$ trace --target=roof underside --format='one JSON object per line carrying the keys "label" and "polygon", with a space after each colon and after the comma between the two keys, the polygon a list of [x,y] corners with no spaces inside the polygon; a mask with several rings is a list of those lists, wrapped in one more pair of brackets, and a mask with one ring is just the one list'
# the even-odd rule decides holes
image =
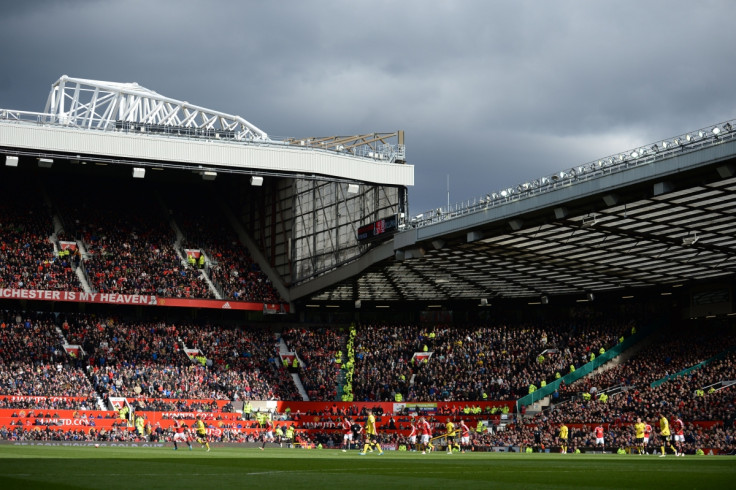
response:
{"label": "roof underside", "polygon": [[680,169],[664,179],[642,180],[620,187],[613,193],[607,189],[553,205],[548,205],[474,226],[418,240],[414,249],[401,260],[399,254],[366,267],[361,273],[309,295],[310,301],[439,301],[518,298],[587,293],[654,286],[671,286],[704,279],[732,276],[736,273],[736,182],[734,158],[694,168]]}

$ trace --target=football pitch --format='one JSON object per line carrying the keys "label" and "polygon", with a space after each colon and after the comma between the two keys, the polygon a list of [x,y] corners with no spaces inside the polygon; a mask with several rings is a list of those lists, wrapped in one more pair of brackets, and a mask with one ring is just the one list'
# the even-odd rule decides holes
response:
{"label": "football pitch", "polygon": [[191,452],[185,447],[173,452],[171,446],[150,448],[13,446],[4,444],[0,449],[0,489],[44,489],[101,488],[112,489],[195,488],[200,490],[233,488],[328,489],[393,489],[528,488],[533,489],[556,488],[668,488],[729,488],[736,480],[736,458],[727,456],[688,456],[683,458],[629,455],[474,453],[448,455],[442,452],[428,454],[386,451],[382,456],[375,453],[360,456],[357,451],[284,449],[268,448],[264,451],[254,448],[215,447],[209,453],[196,446]]}

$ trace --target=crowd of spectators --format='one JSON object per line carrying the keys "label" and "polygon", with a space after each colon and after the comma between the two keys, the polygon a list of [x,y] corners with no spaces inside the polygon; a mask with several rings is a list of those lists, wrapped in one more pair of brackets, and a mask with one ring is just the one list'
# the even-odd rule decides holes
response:
{"label": "crowd of spectators", "polygon": [[[97,393],[136,398],[135,410],[225,412],[210,400],[300,399],[285,367],[278,362],[279,335],[270,329],[225,327],[205,324],[129,320],[78,313],[60,314],[2,311],[0,321],[0,394],[42,397],[77,397],[83,401],[66,403],[63,399],[30,401],[0,400],[0,408],[49,410],[92,408]],[[736,344],[730,329],[668,331],[626,362],[580,385],[587,389],[594,385],[600,390],[616,382],[625,388],[604,402],[594,397],[587,401],[577,394],[565,403],[497,430],[475,434],[476,444],[487,446],[509,446],[543,444],[554,447],[556,431],[561,423],[572,424],[570,446],[592,447],[592,426],[605,424],[609,447],[632,445],[633,423],[638,416],[654,424],[660,411],[687,421],[686,451],[702,446],[715,447],[725,452],[734,451],[733,428],[736,417],[736,398],[733,387],[722,388],[721,381],[736,380],[736,353],[723,349]],[[616,343],[625,325],[563,327],[554,324],[488,327],[359,326],[356,341],[356,391],[369,398],[393,400],[394,393],[403,391],[417,400],[480,400],[483,393],[500,393],[499,386],[506,382],[509,397],[517,397],[534,376],[553,376],[558,365],[588,361],[588,354]],[[289,350],[297,352],[303,362],[299,373],[311,399],[335,400],[342,336],[337,328],[285,328],[281,334]],[[333,422],[312,427],[326,432],[314,437],[328,447],[336,429]],[[74,360],[63,349],[64,339],[82,346],[86,355]],[[710,363],[652,387],[651,383],[708,359]],[[90,436],[130,441],[127,430]],[[247,440],[249,436],[223,430],[219,440]],[[18,428],[11,428],[7,437],[50,437],[52,432],[17,435]],[[427,363],[412,361],[414,353],[433,352]],[[402,443],[404,435],[392,431],[385,436],[390,443]],[[552,354],[540,361],[540,352],[557,350],[560,361]],[[201,355],[191,359],[183,348],[197,349]]]}
{"label": "crowd of spectators", "polygon": [[[616,344],[624,332],[630,332],[631,325],[603,321],[568,324],[475,326],[463,327],[437,326],[428,328],[402,325],[370,325],[358,327],[356,354],[355,397],[356,401],[394,401],[398,392],[407,400],[506,400],[519,397],[527,393],[531,385],[538,387],[560,375],[566,374],[571,366],[578,367],[590,361],[594,355]],[[432,353],[426,361],[415,359],[415,353]]]}
{"label": "crowd of spectators", "polygon": [[184,248],[203,250],[210,260],[209,272],[211,280],[224,299],[270,303],[280,303],[281,299],[267,275],[263,273],[245,246],[241,244],[237,235],[225,218],[221,210],[213,207],[213,202],[205,199],[196,202],[191,199],[183,200],[169,192],[166,199],[174,206],[176,223],[184,234]]}
{"label": "crowd of spectators", "polygon": [[[71,180],[51,187],[51,199],[64,227],[58,232],[72,240],[80,240],[85,248],[84,259],[80,256],[60,254],[53,242],[54,224],[52,213],[43,200],[29,200],[24,197],[34,192],[29,183],[7,183],[6,198],[0,205],[0,288],[81,291],[82,287],[75,273],[77,265],[82,264],[87,281],[94,292],[151,295],[166,297],[208,299],[215,298],[215,287],[225,299],[271,303],[283,302],[270,279],[260,268],[219,210],[211,209],[213,204],[206,201],[196,205],[190,201],[192,196],[170,195],[172,207],[171,215],[166,215],[162,205],[152,193],[141,192],[132,183],[119,183],[114,186],[88,186],[82,181]],[[184,247],[202,250],[210,260],[208,268],[204,269],[188,262],[182,251]],[[178,245],[173,225],[174,219],[184,233],[183,242]],[[74,201],[67,198],[70,193],[78,197]],[[209,273],[214,289],[205,278]],[[21,200],[25,203],[22,207],[15,205]],[[136,200],[127,199],[131,195],[137,195]]]}
{"label": "crowd of spectators", "polygon": [[[51,238],[54,232],[52,218],[47,208],[40,201],[26,199],[28,190],[26,186],[3,185],[3,199],[0,203],[0,288],[19,289],[80,291],[79,282],[74,272],[70,258],[60,258],[55,249]],[[18,206],[17,202],[23,202],[23,206]]]}
{"label": "crowd of spectators", "polygon": [[141,397],[140,398],[132,400],[131,405],[133,412],[142,411],[171,412],[199,412],[211,414],[225,412],[233,412],[233,405],[230,403],[220,407],[215,400],[210,401],[191,399],[177,399],[173,400],[159,399],[153,399]]}
{"label": "crowd of spectators", "polygon": [[301,400],[294,383],[286,369],[281,364],[278,352],[278,338],[274,331],[266,328],[220,328],[212,326],[189,326],[182,329],[182,339],[188,348],[199,349],[207,359],[207,363],[227,381],[231,387],[231,399],[240,400],[274,399],[293,400]]}
{"label": "crowd of spectators", "polygon": [[725,346],[736,345],[736,332],[725,326],[712,326],[708,328],[670,328],[655,333],[646,340],[646,345],[630,359],[612,367],[606,366],[599,372],[579,380],[566,387],[565,391],[569,393],[600,391],[613,386],[643,386],[662,379],[698,364],[722,352]]}
{"label": "crowd of spectators", "polygon": [[[575,424],[576,428],[571,433],[571,445],[593,447],[591,427],[601,423],[607,427],[607,439],[611,448],[634,446],[632,426],[638,417],[658,429],[658,416],[661,412],[669,418],[679,417],[686,422],[685,451],[691,453],[703,446],[715,448],[721,452],[732,453],[736,450],[734,426],[736,422],[736,390],[730,383],[736,380],[736,351],[723,349],[734,345],[733,333],[727,328],[716,327],[709,329],[689,329],[665,332],[662,336],[655,335],[652,343],[627,362],[601,374],[571,385],[572,398],[553,405],[551,409],[534,415],[529,423],[543,434],[548,445],[552,443],[557,429],[561,423]],[[596,393],[614,385],[622,389],[603,401]],[[693,366],[698,367],[678,376],[673,375]],[[593,392],[593,396],[584,398],[583,393]],[[705,360],[711,360],[703,366],[697,366]],[[659,447],[659,441],[650,445]],[[580,384],[586,389],[579,391]]]}
{"label": "crowd of spectators", "polygon": [[[213,298],[214,294],[198,269],[192,267],[178,254],[174,247],[176,236],[162,207],[153,194],[149,194],[136,189],[132,184],[120,183],[111,188],[104,186],[86,187],[83,182],[67,182],[66,193],[78,190],[75,194],[79,199],[69,200],[57,189],[54,197],[59,207],[66,232],[75,239],[81,240],[87,252],[83,262],[91,288],[96,292],[105,293],[136,294],[183,298]],[[129,199],[129,195],[136,195],[136,199]]]}
{"label": "crowd of spectators", "polygon": [[63,339],[56,330],[53,315],[40,313],[9,311],[1,311],[0,316],[0,395],[88,397],[94,392],[84,372],[74,360],[68,356],[63,347]]}
{"label": "crowd of spectators", "polygon": [[[300,399],[293,380],[279,362],[277,338],[272,330],[257,328],[237,328],[206,324],[129,321],[113,317],[102,318],[83,314],[68,314],[62,320],[61,329],[70,342],[81,345],[87,355],[86,361],[92,382],[98,391],[108,396],[123,396],[159,398],[217,399],[224,400]],[[191,357],[185,350],[190,349]]]}
{"label": "crowd of spectators", "polygon": [[733,352],[703,367],[655,386],[645,383],[639,384],[635,378],[635,384],[628,386],[626,390],[610,396],[604,404],[596,396],[587,401],[580,395],[554,406],[561,407],[553,412],[557,418],[556,423],[561,421],[590,424],[602,421],[608,423],[632,423],[638,416],[648,420],[654,418],[660,410],[681,415],[683,419],[691,421],[724,420],[728,422],[736,421],[736,392],[732,387],[719,390],[721,381],[736,380],[736,353]]}
{"label": "crowd of spectators", "polygon": [[[160,233],[159,230],[166,230],[166,224],[149,221],[144,224],[136,226],[120,221],[114,229],[108,229],[103,232],[85,232],[83,237],[88,253],[85,266],[94,290],[103,293],[139,294],[183,298],[215,298],[208,284],[201,276],[201,272],[182,261],[173,246],[174,236],[169,233]],[[88,216],[85,222],[94,226],[95,221]],[[110,218],[105,216],[106,222]]]}
{"label": "crowd of spectators", "polygon": [[300,378],[310,400],[335,400],[337,396],[338,377],[342,366],[337,363],[338,354],[344,348],[345,340],[339,330],[327,328],[286,328],[281,334],[290,352],[295,352],[301,361],[299,367]]}
{"label": "crowd of spectators", "polygon": [[99,409],[96,396],[91,396],[85,399],[81,399],[74,397],[58,397],[57,396],[41,398],[37,397],[24,399],[0,398],[0,409],[33,410],[93,410]]}

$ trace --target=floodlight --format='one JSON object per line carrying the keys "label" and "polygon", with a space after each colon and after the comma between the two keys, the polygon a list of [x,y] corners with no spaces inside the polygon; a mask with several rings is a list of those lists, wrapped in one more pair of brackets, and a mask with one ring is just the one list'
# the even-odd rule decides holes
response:
{"label": "floodlight", "polygon": [[548,296],[544,295],[540,298],[541,304],[545,304],[545,305],[549,303],[549,299]]}
{"label": "floodlight", "polygon": [[732,126],[731,124],[727,122],[723,127],[726,132],[730,132],[732,130]]}
{"label": "floodlight", "polygon": [[217,176],[217,172],[211,171],[206,171],[202,173],[202,176],[203,180],[214,181]]}
{"label": "floodlight", "polygon": [[250,181],[251,185],[254,186],[262,186],[263,182],[263,177],[259,176],[251,176]]}
{"label": "floodlight", "polygon": [[432,245],[435,250],[439,250],[442,249],[445,245],[445,240],[437,239],[431,241]]}
{"label": "floodlight", "polygon": [[691,235],[690,234],[682,238],[682,244],[685,246],[691,246],[697,242],[699,238],[696,233]]}
{"label": "floodlight", "polygon": [[582,222],[581,223],[581,227],[585,228],[586,227],[590,227],[596,224],[597,224],[597,219],[595,214],[594,214],[583,218]]}
{"label": "floodlight", "polygon": [[7,155],[5,165],[9,167],[17,167],[19,159],[18,156],[13,156]]}
{"label": "floodlight", "polygon": [[466,238],[467,243],[470,243],[483,239],[484,237],[483,233],[479,231],[472,231],[467,233]]}
{"label": "floodlight", "polygon": [[347,194],[356,194],[359,192],[360,188],[361,187],[357,184],[348,184]]}
{"label": "floodlight", "polygon": [[513,219],[508,222],[508,223],[510,227],[513,231],[517,231],[521,229],[523,226],[523,220],[519,219]]}
{"label": "floodlight", "polygon": [[43,158],[39,158],[38,161],[38,166],[44,168],[50,168],[53,164],[53,159]]}
{"label": "floodlight", "polygon": [[145,168],[134,167],[132,171],[132,177],[141,179],[145,177]]}
{"label": "floodlight", "polygon": [[712,133],[717,136],[721,131],[721,129],[717,126],[712,129]]}

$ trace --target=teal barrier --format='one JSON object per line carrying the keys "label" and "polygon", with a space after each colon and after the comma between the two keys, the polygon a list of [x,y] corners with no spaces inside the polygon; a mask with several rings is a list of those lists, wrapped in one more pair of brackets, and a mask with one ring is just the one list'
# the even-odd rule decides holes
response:
{"label": "teal barrier", "polygon": [[657,387],[666,382],[675,378],[689,374],[691,372],[701,368],[714,361],[720,359],[724,357],[729,353],[736,350],[736,346],[728,349],[702,362],[673,374],[664,377],[651,383],[650,386],[651,388]]}
{"label": "teal barrier", "polygon": [[516,410],[519,411],[521,407],[530,405],[552,394],[559,387],[562,382],[569,385],[587,375],[605,363],[617,356],[661,326],[661,322],[657,322],[657,324],[646,327],[625,339],[623,342],[618,344],[593,360],[578,368],[573,372],[568,374],[525,396],[517,400]]}

